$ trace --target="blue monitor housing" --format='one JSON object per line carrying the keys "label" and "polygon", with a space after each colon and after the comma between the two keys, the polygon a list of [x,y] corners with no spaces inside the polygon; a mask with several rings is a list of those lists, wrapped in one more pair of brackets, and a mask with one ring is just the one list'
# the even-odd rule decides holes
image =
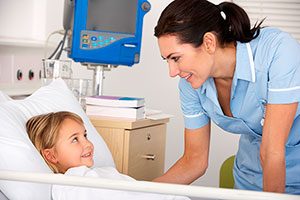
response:
{"label": "blue monitor housing", "polygon": [[143,19],[144,15],[150,10],[150,3],[145,0],[75,0],[74,16],[73,21],[73,32],[71,40],[71,50],[69,53],[69,57],[73,59],[74,61],[83,63],[100,64],[122,65],[129,66],[139,62],[140,55]]}

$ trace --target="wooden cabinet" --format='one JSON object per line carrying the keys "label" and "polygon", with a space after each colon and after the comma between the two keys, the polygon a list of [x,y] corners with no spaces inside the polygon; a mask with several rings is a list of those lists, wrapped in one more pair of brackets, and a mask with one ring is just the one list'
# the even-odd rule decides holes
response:
{"label": "wooden cabinet", "polygon": [[108,146],[113,156],[117,168],[119,172],[126,174],[138,180],[147,180],[149,181],[163,174],[164,170],[165,147],[166,133],[166,126],[169,119],[151,120],[147,119],[137,120],[137,121],[125,119],[107,118],[90,116],[91,121]]}

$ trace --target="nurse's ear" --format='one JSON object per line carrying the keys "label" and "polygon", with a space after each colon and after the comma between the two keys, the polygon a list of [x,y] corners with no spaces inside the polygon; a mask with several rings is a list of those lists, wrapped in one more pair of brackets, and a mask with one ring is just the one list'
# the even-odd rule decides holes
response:
{"label": "nurse's ear", "polygon": [[204,34],[203,39],[203,44],[204,48],[209,54],[213,54],[216,50],[217,44],[217,39],[216,35],[211,32],[208,32]]}

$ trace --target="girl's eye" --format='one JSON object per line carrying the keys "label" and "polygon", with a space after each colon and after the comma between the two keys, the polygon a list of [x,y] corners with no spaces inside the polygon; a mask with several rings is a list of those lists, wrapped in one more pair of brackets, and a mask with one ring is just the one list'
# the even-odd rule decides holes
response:
{"label": "girl's eye", "polygon": [[78,141],[78,138],[76,136],[74,139],[73,137],[72,143],[74,143]]}

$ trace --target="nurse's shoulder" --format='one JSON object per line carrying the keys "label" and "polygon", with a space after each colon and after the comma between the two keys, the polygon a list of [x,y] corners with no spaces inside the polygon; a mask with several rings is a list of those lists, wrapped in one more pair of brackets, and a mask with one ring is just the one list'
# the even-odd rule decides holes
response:
{"label": "nurse's shoulder", "polygon": [[269,68],[273,61],[281,57],[285,57],[285,61],[289,58],[295,61],[298,57],[300,59],[299,55],[300,51],[300,47],[299,43],[292,35],[277,28],[270,27],[266,27],[261,29],[258,37],[251,42],[251,47],[253,47],[254,55],[254,59],[256,62],[264,65],[264,69],[259,69],[263,71],[266,70],[266,67]]}

